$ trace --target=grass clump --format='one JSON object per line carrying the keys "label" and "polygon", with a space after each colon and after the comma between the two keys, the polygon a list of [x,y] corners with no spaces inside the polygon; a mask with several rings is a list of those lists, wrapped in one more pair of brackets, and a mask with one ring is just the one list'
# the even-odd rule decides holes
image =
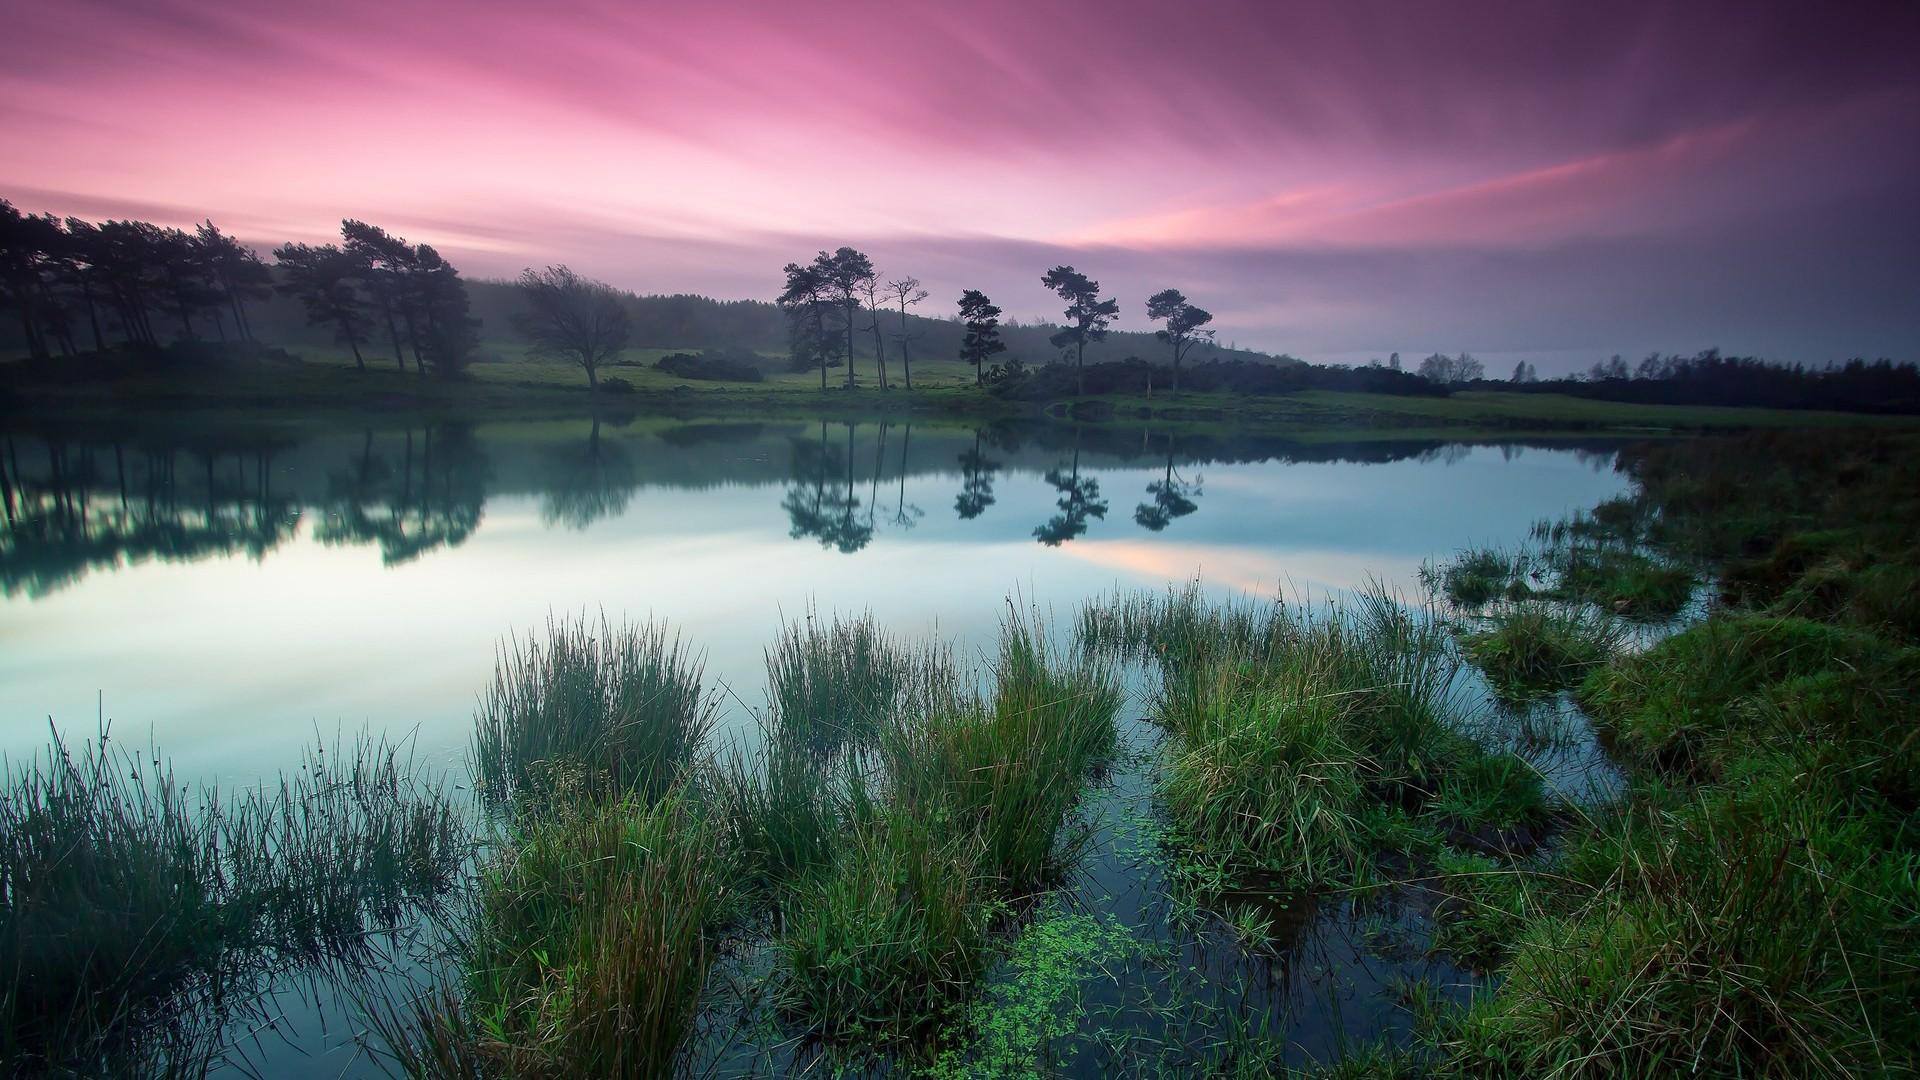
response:
{"label": "grass clump", "polygon": [[1577,684],[1590,670],[1605,662],[1623,638],[1620,628],[1604,615],[1549,603],[1533,602],[1519,604],[1494,616],[1490,626],[1467,634],[1464,652],[1486,674],[1489,684],[1500,698],[1513,702],[1532,700]]}
{"label": "grass clump", "polygon": [[[1811,620],[1760,615],[1715,616],[1635,656],[1625,657],[1589,675],[1579,693],[1596,720],[1626,749],[1646,761],[1698,775],[1710,774],[1751,749],[1748,741],[1757,736],[1797,744],[1811,738],[1878,737],[1859,726],[1871,717],[1847,715],[1856,690],[1873,690],[1887,705],[1909,700],[1916,655],[1859,630]],[[1831,691],[1838,684],[1848,688],[1838,700]]]}
{"label": "grass clump", "polygon": [[1445,896],[1436,910],[1432,950],[1453,956],[1476,970],[1491,971],[1505,960],[1513,943],[1546,908],[1546,878],[1484,855],[1449,851],[1440,854],[1436,867]]}
{"label": "grass clump", "polygon": [[777,642],[766,653],[770,703],[786,736],[799,738],[826,752],[839,748],[851,741],[871,739],[892,716],[902,694],[908,692],[917,674],[914,655],[880,631],[870,614],[847,621],[835,615],[829,622],[811,612],[804,620],[784,626]]}
{"label": "grass clump", "polygon": [[1885,857],[1892,819],[1837,812],[1836,773],[1810,777],[1799,769],[1762,766],[1738,788],[1717,788],[1666,806],[1642,806],[1594,835],[1568,857],[1568,866],[1594,887],[1585,904],[1535,919],[1514,941],[1501,990],[1472,1007],[1452,1048],[1460,1071],[1472,1074],[1651,1075],[1706,1070],[1717,1075],[1890,1075],[1912,1071],[1920,1041],[1920,983],[1913,966],[1920,899],[1908,859]]}
{"label": "grass clump", "polygon": [[545,641],[509,642],[500,652],[494,680],[481,700],[471,752],[478,785],[493,804],[562,800],[576,796],[661,798],[675,783],[711,728],[715,708],[701,689],[701,664],[662,623],[612,626],[602,617],[596,626],[584,619],[549,621]]}
{"label": "grass clump", "polygon": [[714,932],[729,910],[728,874],[720,830],[676,790],[651,805],[630,801],[583,805],[532,825],[480,875],[477,921],[464,938],[465,992],[444,987],[415,1004],[407,1023],[384,1022],[389,1052],[410,1075],[655,1077],[670,1074],[696,1018],[707,973],[715,955]]}
{"label": "grass clump", "polygon": [[1665,619],[1678,614],[1691,599],[1695,585],[1694,573],[1687,567],[1658,560],[1639,551],[1617,547],[1574,547],[1559,552],[1558,580],[1553,595],[1562,600],[1592,603],[1612,613],[1635,619]]}
{"label": "grass clump", "polygon": [[1499,599],[1521,600],[1531,596],[1533,591],[1528,579],[1532,561],[1528,556],[1490,548],[1477,548],[1464,551],[1438,569],[1428,566],[1421,568],[1421,579],[1431,589],[1436,589],[1459,607],[1478,609]]}
{"label": "grass clump", "polygon": [[930,1035],[946,1020],[991,961],[989,930],[998,908],[982,872],[983,846],[966,832],[932,824],[903,809],[895,809],[854,830],[842,841],[828,870],[797,885],[779,946],[786,968],[777,993],[782,1006],[821,1034],[838,1039],[889,1039]]}
{"label": "grass clump", "polygon": [[0,1057],[51,1071],[138,1071],[156,1055],[176,1068],[220,1057],[219,1028],[228,1012],[246,1007],[247,988],[272,971],[357,955],[372,934],[434,904],[450,887],[468,844],[459,815],[438,788],[417,782],[394,746],[371,742],[311,751],[296,773],[232,799],[182,785],[158,756],[108,750],[106,733],[74,754],[56,739],[48,755],[8,774],[0,798]]}

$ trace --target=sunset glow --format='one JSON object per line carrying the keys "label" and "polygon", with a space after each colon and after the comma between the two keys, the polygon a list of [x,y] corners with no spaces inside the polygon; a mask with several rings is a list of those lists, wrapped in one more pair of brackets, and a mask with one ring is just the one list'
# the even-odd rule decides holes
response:
{"label": "sunset glow", "polygon": [[983,286],[1020,318],[1053,314],[1036,278],[1050,261],[1076,261],[1122,297],[1124,326],[1144,326],[1141,298],[1174,280],[1215,309],[1223,340],[1331,360],[1442,348],[1569,358],[1710,346],[1816,363],[1859,353],[1912,358],[1920,109],[1912,5],[1829,5],[1761,20],[1715,4],[1582,7],[1209,4],[715,5],[102,2],[10,5],[0,57],[0,192],[26,210],[189,223],[209,216],[256,245],[323,237],[352,215],[440,247],[471,273],[497,276],[560,260],[634,290],[771,298],[782,262],[843,242],[926,280],[941,300]]}

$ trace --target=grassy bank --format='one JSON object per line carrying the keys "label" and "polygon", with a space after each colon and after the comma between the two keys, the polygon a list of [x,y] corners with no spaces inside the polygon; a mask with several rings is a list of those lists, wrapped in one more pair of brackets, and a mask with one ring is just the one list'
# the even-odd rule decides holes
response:
{"label": "grassy bank", "polygon": [[761,382],[714,382],[683,379],[650,366],[667,349],[630,350],[627,362],[602,373],[619,381],[618,390],[589,394],[582,372],[570,365],[532,358],[514,343],[490,343],[462,378],[442,381],[376,364],[361,372],[344,356],[312,351],[296,360],[234,361],[213,368],[189,366],[124,374],[112,379],[25,380],[18,365],[0,365],[1,405],[42,415],[121,417],[164,411],[260,416],[362,418],[370,413],[422,417],[579,417],[590,413],[827,418],[914,417],[983,420],[1049,416],[1092,422],[1152,420],[1172,425],[1241,427],[1260,430],[1359,427],[1419,430],[1660,432],[1847,425],[1912,426],[1908,419],[1801,410],[1637,405],[1555,395],[1474,391],[1439,397],[1313,391],[1267,396],[1208,393],[1097,396],[1080,400],[1021,402],[1002,399],[976,386],[972,369],[950,359],[916,363],[914,388],[878,389],[868,374],[850,391],[833,372],[824,391],[816,373],[783,372],[775,360]]}

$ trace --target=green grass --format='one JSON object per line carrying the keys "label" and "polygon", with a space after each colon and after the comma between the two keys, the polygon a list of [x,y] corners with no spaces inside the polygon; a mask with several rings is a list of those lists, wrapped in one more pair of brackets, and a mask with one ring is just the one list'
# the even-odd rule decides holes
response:
{"label": "green grass", "polygon": [[1496,694],[1509,702],[1524,702],[1573,686],[1582,680],[1589,671],[1608,660],[1623,636],[1621,628],[1605,615],[1551,603],[1527,601],[1493,614],[1489,625],[1468,633],[1463,644],[1466,655],[1483,671]]}
{"label": "green grass", "polygon": [[1562,599],[1594,604],[1604,610],[1629,618],[1654,620],[1670,618],[1679,613],[1691,599],[1696,585],[1694,572],[1687,567],[1653,557],[1643,552],[1611,546],[1575,546],[1557,553],[1558,582],[1553,593]]}
{"label": "green grass", "polygon": [[786,624],[777,643],[766,651],[770,705],[775,712],[782,736],[802,740],[825,752],[853,742],[870,742],[893,716],[903,695],[914,682],[919,658],[879,629],[870,613],[852,621],[835,616],[828,620],[810,612],[802,621]]}
{"label": "green grass", "polygon": [[701,687],[701,663],[661,624],[611,626],[602,616],[597,625],[583,618],[549,621],[545,640],[509,641],[501,647],[494,680],[483,697],[476,718],[472,750],[474,773],[482,791],[495,805],[600,796],[658,798],[676,783],[710,729],[715,707]]}
{"label": "green grass", "polygon": [[856,1042],[927,1038],[954,1014],[992,958],[989,930],[999,908],[988,878],[981,873],[985,852],[976,837],[948,822],[930,821],[904,805],[883,813],[845,836],[826,872],[797,886],[779,944],[785,969],[776,988],[779,1002],[808,1029],[833,1039]]}
{"label": "green grass", "polygon": [[373,933],[430,909],[451,887],[470,846],[460,816],[439,789],[416,781],[395,748],[373,741],[315,751],[277,783],[228,797],[180,784],[163,759],[107,748],[104,737],[73,753],[57,742],[45,757],[8,772],[0,804],[0,1057],[50,1070],[133,1069],[169,1058],[179,1067],[217,1055],[220,1017],[247,1006],[248,988],[271,972],[357,954]]}
{"label": "green grass", "polygon": [[716,957],[715,933],[730,909],[721,832],[677,792],[651,804],[624,802],[584,806],[533,825],[481,872],[476,923],[464,939],[465,995],[443,989],[420,1000],[408,1012],[378,1021],[390,1054],[409,1075],[654,1077],[671,1074],[697,1016],[709,968]]}
{"label": "green grass", "polygon": [[1463,551],[1437,569],[1429,565],[1421,567],[1421,579],[1427,587],[1438,591],[1460,608],[1477,609],[1500,599],[1519,601],[1530,597],[1534,591],[1529,581],[1533,561],[1528,555],[1489,548],[1476,548]]}

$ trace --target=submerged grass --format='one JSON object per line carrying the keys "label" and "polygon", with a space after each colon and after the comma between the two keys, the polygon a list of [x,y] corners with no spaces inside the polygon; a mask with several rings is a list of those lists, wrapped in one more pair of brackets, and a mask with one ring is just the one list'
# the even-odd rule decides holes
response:
{"label": "submerged grass", "polygon": [[646,802],[660,797],[673,786],[702,743],[712,723],[715,705],[702,691],[702,665],[662,623],[612,626],[603,616],[596,625],[585,618],[549,621],[545,640],[510,641],[500,649],[494,681],[480,701],[472,747],[473,768],[480,790],[496,805],[567,798],[634,795]]}

